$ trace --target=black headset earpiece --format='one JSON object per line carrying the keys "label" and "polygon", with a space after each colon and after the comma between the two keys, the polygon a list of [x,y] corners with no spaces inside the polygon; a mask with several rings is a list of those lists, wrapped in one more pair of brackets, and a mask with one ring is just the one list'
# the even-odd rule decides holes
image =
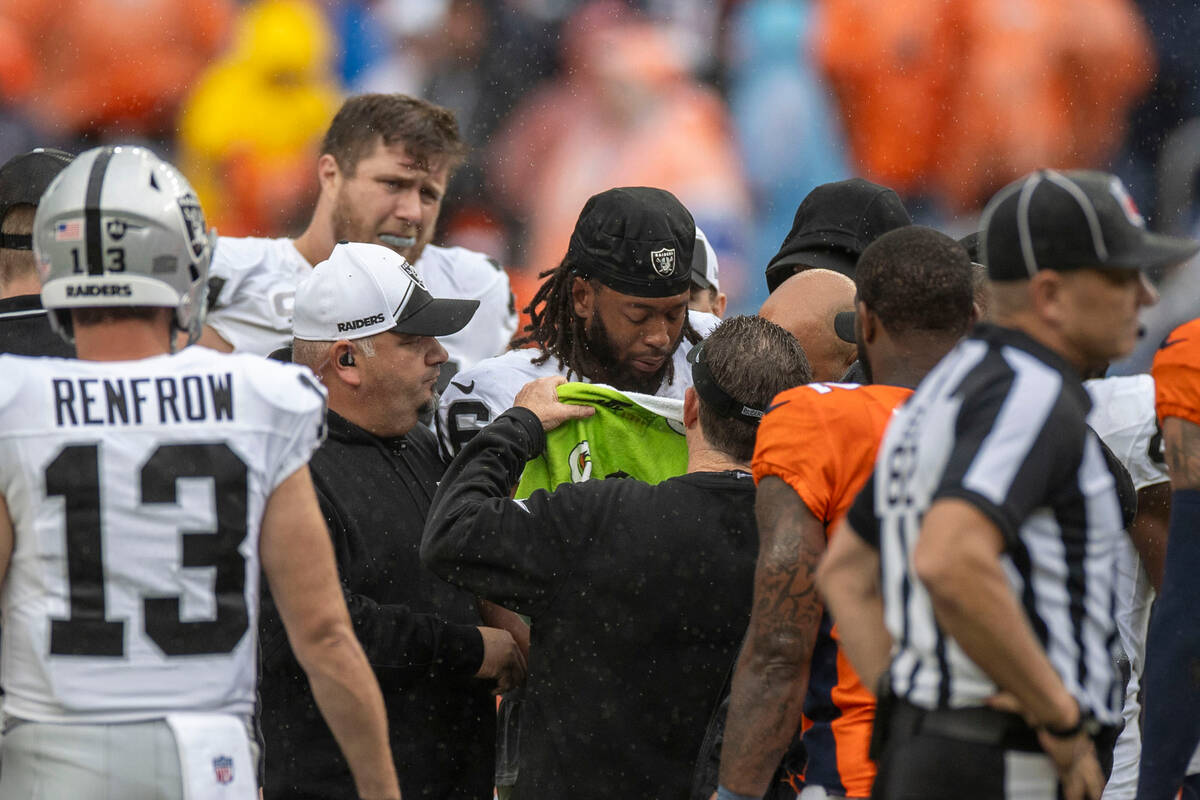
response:
{"label": "black headset earpiece", "polygon": [[339,358],[339,365],[347,367],[354,366],[355,362],[352,353],[349,351],[345,351]]}

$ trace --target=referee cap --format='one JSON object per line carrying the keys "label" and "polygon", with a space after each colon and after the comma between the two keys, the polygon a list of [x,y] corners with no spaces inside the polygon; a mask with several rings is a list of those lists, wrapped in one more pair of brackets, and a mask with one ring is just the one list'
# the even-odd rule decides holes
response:
{"label": "referee cap", "polygon": [[624,187],[611,189],[591,197],[582,209],[569,243],[566,259],[580,275],[593,278],[620,293],[642,297],[667,297],[688,292],[691,283],[693,256],[696,245],[696,228],[691,214],[673,194],[662,189],[643,187]]}
{"label": "referee cap", "polygon": [[1200,250],[1200,243],[1184,238],[1166,236],[1150,232],[1120,179],[1106,172],[1082,170],[1065,171],[1039,170],[1005,187],[993,197],[985,209],[981,221],[981,252],[991,280],[1008,281],[1027,279],[1043,268],[1061,271],[1083,268],[1100,268],[1152,270],[1182,262]]}
{"label": "referee cap", "polygon": [[417,273],[402,256],[381,245],[342,242],[336,245],[329,259],[317,265],[298,287],[295,298],[293,332],[296,339],[311,341],[328,341],[361,339],[385,332],[430,336],[449,335],[462,329],[470,320],[479,304],[478,300],[433,298]]}

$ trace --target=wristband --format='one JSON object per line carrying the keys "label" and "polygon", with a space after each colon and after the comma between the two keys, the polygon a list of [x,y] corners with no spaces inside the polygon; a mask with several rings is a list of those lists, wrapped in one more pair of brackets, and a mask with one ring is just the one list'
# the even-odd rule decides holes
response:
{"label": "wristband", "polygon": [[1098,731],[1098,725],[1095,719],[1085,712],[1076,700],[1078,715],[1076,723],[1068,727],[1059,728],[1044,724],[1039,729],[1051,737],[1058,739],[1071,739],[1081,732],[1085,732],[1090,736],[1094,736]]}
{"label": "wristband", "polygon": [[1070,727],[1064,728],[1055,728],[1048,725],[1041,726],[1041,730],[1048,735],[1054,738],[1061,739],[1067,739],[1072,738],[1082,731],[1084,726],[1084,716],[1081,712],[1076,723]]}
{"label": "wristband", "polygon": [[719,784],[717,791],[717,800],[762,800],[761,796],[754,796],[739,794]]}

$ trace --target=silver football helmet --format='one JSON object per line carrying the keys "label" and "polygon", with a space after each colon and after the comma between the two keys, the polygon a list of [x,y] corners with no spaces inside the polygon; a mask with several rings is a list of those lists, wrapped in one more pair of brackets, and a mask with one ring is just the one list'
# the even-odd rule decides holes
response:
{"label": "silver football helmet", "polygon": [[175,308],[174,324],[194,342],[201,332],[205,312],[208,271],[216,238],[208,229],[194,191],[180,172],[148,150],[137,146],[106,146],[83,152],[53,180],[39,202],[34,221],[34,251],[43,285],[42,300],[54,329],[69,341],[73,339],[69,309],[82,307],[157,306]]}

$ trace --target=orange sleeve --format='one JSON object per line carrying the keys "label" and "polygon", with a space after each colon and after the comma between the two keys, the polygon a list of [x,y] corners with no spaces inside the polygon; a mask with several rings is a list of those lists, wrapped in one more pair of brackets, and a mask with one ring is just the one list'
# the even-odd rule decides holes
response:
{"label": "orange sleeve", "polygon": [[1184,324],[1173,331],[1162,344],[1153,361],[1152,373],[1155,383],[1157,417],[1160,421],[1168,417],[1177,417],[1200,425],[1200,318]]}
{"label": "orange sleeve", "polygon": [[815,518],[829,523],[831,514],[834,488],[837,482],[837,449],[830,433],[829,404],[821,401],[829,395],[822,395],[809,384],[789,390],[777,396],[759,426],[752,468],[756,483],[768,474],[780,478],[795,490]]}
{"label": "orange sleeve", "polygon": [[814,383],[792,389],[777,396],[759,428],[752,468],[756,482],[766,475],[773,475],[787,482],[797,493],[813,515],[829,525],[844,514],[871,473],[878,448],[893,410],[912,393],[906,388],[879,385],[861,386]]}

